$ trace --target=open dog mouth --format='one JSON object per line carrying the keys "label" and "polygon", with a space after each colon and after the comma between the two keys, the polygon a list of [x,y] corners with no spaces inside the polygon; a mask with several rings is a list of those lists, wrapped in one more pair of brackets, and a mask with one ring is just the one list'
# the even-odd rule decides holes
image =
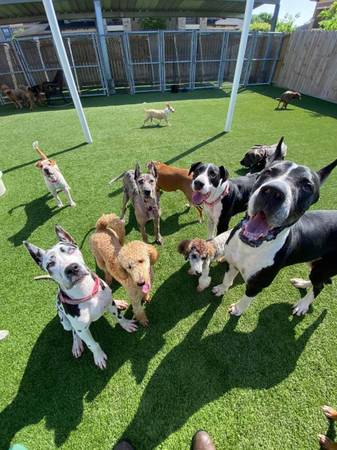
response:
{"label": "open dog mouth", "polygon": [[256,247],[260,246],[264,241],[269,241],[275,239],[277,235],[284,227],[278,227],[274,228],[269,226],[266,215],[263,211],[261,211],[250,217],[247,217],[242,221],[240,235],[239,235],[241,240],[251,246]]}
{"label": "open dog mouth", "polygon": [[210,192],[206,194],[202,194],[202,193],[198,191],[194,191],[192,195],[192,200],[195,205],[199,205],[203,203],[204,201],[208,199],[211,194],[211,192]]}

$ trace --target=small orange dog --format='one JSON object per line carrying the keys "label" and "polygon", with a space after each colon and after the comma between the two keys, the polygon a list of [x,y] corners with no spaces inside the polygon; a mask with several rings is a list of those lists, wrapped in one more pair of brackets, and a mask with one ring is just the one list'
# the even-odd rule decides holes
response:
{"label": "small orange dog", "polygon": [[199,221],[202,222],[203,216],[203,211],[201,207],[193,204],[192,199],[193,191],[191,186],[192,180],[192,175],[189,175],[189,170],[168,165],[159,161],[152,161],[147,164],[148,169],[153,164],[158,174],[157,183],[157,189],[162,190],[166,192],[172,192],[178,190],[182,191],[187,199],[190,206],[194,206],[197,210],[199,215]]}
{"label": "small orange dog", "polygon": [[152,267],[158,259],[158,253],[155,247],[141,241],[133,241],[124,245],[125,231],[125,226],[124,221],[115,214],[105,214],[100,217],[96,224],[96,232],[90,237],[90,247],[99,268],[105,272],[105,280],[109,285],[113,278],[121,284],[126,290],[131,300],[135,318],[144,326],[147,326],[149,322],[142,305],[142,300],[149,303],[153,276],[153,271]]}

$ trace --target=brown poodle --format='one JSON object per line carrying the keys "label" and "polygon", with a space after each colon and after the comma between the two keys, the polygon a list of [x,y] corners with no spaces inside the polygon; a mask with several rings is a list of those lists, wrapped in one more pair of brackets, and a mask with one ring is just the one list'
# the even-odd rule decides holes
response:
{"label": "brown poodle", "polygon": [[124,245],[125,231],[125,226],[124,221],[114,214],[105,214],[100,217],[96,224],[96,232],[90,237],[90,247],[99,268],[105,272],[105,280],[109,285],[113,278],[121,284],[126,290],[131,300],[135,318],[144,326],[148,326],[148,320],[142,305],[142,300],[149,302],[153,275],[152,265],[157,261],[159,255],[155,247],[141,241],[133,241]]}

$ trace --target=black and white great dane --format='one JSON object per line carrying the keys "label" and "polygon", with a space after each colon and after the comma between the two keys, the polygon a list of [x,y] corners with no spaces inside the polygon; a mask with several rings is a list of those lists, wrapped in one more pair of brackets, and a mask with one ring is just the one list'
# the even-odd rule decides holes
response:
{"label": "black and white great dane", "polygon": [[121,301],[113,300],[111,290],[107,284],[87,268],[81,252],[73,238],[64,230],[58,225],[55,229],[59,242],[48,250],[44,250],[26,241],[23,242],[33,259],[42,270],[46,271],[59,287],[56,302],[57,311],[63,328],[67,331],[72,331],[73,339],[72,352],[75,358],[80,357],[84,350],[83,341],[93,353],[95,364],[103,370],[106,366],[107,356],[93,337],[89,329],[91,322],[96,321],[107,311],[113,316],[126,331],[131,332],[136,331],[137,327],[135,321],[125,319],[120,310],[128,308],[128,303]]}
{"label": "black and white great dane", "polygon": [[308,311],[310,305],[326,284],[331,283],[331,277],[337,274],[337,210],[318,210],[306,213],[310,206],[318,201],[320,193],[320,187],[331,172],[337,165],[337,159],[316,173],[304,165],[298,165],[289,161],[277,162],[260,172],[249,199],[247,215],[231,232],[225,244],[224,255],[229,265],[221,285],[213,287],[213,293],[221,297],[231,286],[239,271],[245,282],[245,294],[240,301],[230,306],[229,311],[232,315],[241,315],[261,291],[270,285],[280,270],[284,267],[299,263],[309,263],[311,269],[308,281],[294,278],[291,283],[298,288],[313,288],[293,307],[293,314],[302,315]]}
{"label": "black and white great dane", "polygon": [[[229,174],[226,168],[208,163],[197,162],[192,165],[188,173],[193,175],[192,188],[194,192],[192,199],[196,205],[202,205],[208,218],[208,239],[211,239],[220,234],[228,230],[231,217],[246,210],[249,198],[253,187],[258,177],[258,173],[249,174],[232,179],[228,178]],[[283,136],[278,143],[275,152],[268,162],[271,165],[274,161],[283,159]]]}

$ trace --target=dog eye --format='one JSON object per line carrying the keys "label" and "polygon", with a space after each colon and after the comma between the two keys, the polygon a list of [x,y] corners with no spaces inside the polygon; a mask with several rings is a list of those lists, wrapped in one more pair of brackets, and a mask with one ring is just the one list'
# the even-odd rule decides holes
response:
{"label": "dog eye", "polygon": [[311,192],[312,190],[312,184],[308,181],[304,181],[301,183],[301,187],[304,191],[308,192]]}
{"label": "dog eye", "polygon": [[197,256],[194,254],[191,255],[192,259],[197,259]]}
{"label": "dog eye", "polygon": [[138,181],[139,184],[143,184],[145,182],[141,179],[139,180]]}
{"label": "dog eye", "polygon": [[76,248],[74,247],[69,247],[67,252],[69,253],[67,254],[73,254],[75,252]]}
{"label": "dog eye", "polygon": [[216,175],[214,171],[210,171],[209,173],[210,177],[215,177]]}
{"label": "dog eye", "polygon": [[206,260],[206,257],[205,256],[200,259],[205,260]]}
{"label": "dog eye", "polygon": [[47,271],[48,270],[52,267],[55,266],[55,262],[54,261],[50,261],[46,266]]}
{"label": "dog eye", "polygon": [[137,261],[141,264],[144,263],[144,259],[140,259]]}
{"label": "dog eye", "polygon": [[132,267],[129,263],[128,268],[130,271]]}
{"label": "dog eye", "polygon": [[152,185],[154,182],[154,180],[151,179],[150,182]]}

